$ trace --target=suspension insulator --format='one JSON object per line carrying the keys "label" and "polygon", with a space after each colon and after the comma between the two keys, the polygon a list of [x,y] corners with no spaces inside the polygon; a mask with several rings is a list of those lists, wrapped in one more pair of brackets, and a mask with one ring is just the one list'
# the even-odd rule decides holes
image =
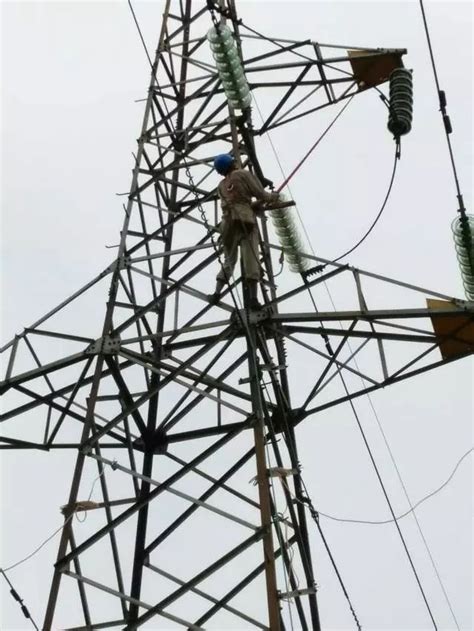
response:
{"label": "suspension insulator", "polygon": [[465,215],[456,218],[452,223],[452,227],[454,238],[456,252],[460,267],[462,279],[465,291],[466,298],[469,300],[474,300],[474,215]]}
{"label": "suspension insulator", "polygon": [[214,25],[208,32],[207,36],[216,65],[219,76],[227,98],[231,106],[235,109],[243,110],[249,106],[252,98],[240,58],[231,29],[225,25],[219,25],[217,29]]}
{"label": "suspension insulator", "polygon": [[413,83],[412,72],[405,68],[396,68],[390,75],[390,102],[388,126],[389,131],[397,138],[410,132],[412,126],[413,110]]}
{"label": "suspension insulator", "polygon": [[287,208],[275,209],[270,212],[271,218],[281,246],[283,250],[285,259],[288,263],[290,270],[296,273],[301,273],[308,269],[309,265],[309,261],[303,255],[303,242],[292,213],[295,210],[288,206]]}

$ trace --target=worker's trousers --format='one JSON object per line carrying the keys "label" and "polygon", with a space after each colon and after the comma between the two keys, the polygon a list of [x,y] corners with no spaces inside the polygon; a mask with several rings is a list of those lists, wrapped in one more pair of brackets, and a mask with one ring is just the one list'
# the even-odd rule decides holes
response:
{"label": "worker's trousers", "polygon": [[237,261],[239,245],[240,247],[243,271],[243,275],[245,279],[258,281],[261,277],[261,269],[259,261],[259,242],[258,227],[256,223],[252,224],[227,218],[222,221],[221,228],[221,237],[224,253],[224,258],[223,265],[217,275],[217,280],[226,282],[231,278]]}

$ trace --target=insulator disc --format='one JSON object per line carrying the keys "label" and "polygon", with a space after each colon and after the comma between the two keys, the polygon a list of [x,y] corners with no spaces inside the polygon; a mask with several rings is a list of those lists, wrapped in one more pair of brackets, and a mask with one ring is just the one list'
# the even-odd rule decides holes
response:
{"label": "insulator disc", "polygon": [[390,110],[388,124],[389,131],[397,138],[408,133],[411,129],[413,114],[413,81],[411,71],[405,68],[398,68],[393,70],[390,76]]}
{"label": "insulator disc", "polygon": [[451,226],[452,227],[455,244],[455,248],[459,264],[466,297],[469,300],[474,300],[474,215],[467,215],[464,217],[456,217]]}
{"label": "insulator disc", "polygon": [[235,109],[244,109],[251,105],[252,97],[250,93],[249,93],[244,97],[238,99],[240,100],[234,100],[230,101],[231,106]]}
{"label": "insulator disc", "polygon": [[303,249],[303,244],[297,226],[291,213],[292,212],[290,208],[271,210],[271,216],[273,224],[281,246],[283,248],[284,256],[292,272],[299,273],[308,268],[308,261],[302,257]]}
{"label": "insulator disc", "polygon": [[229,39],[233,39],[233,35],[231,29],[225,25],[219,25],[218,31],[214,26],[210,28],[207,34],[207,38],[210,43],[218,43],[223,41],[227,41]]}

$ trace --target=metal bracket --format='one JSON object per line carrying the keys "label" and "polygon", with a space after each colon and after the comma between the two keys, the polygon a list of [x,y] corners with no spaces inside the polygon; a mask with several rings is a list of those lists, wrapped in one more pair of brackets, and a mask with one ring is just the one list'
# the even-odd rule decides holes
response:
{"label": "metal bracket", "polygon": [[122,256],[111,263],[106,269],[107,272],[111,273],[117,270],[118,269],[125,269],[130,266],[131,262],[130,257],[126,257]]}
{"label": "metal bracket", "polygon": [[310,587],[312,588],[307,588],[299,590],[296,590],[288,592],[280,592],[279,594],[279,598],[282,599],[291,599],[297,597],[311,594],[315,594],[317,591],[316,587]]}
{"label": "metal bracket", "polygon": [[86,349],[85,353],[90,355],[102,353],[105,354],[116,354],[120,350],[121,342],[120,337],[104,336],[91,343]]}
{"label": "metal bracket", "polygon": [[288,367],[284,364],[277,365],[273,364],[262,364],[261,363],[260,368],[262,371],[273,372],[286,369]]}
{"label": "metal bracket", "polygon": [[245,377],[247,378],[239,378],[238,382],[240,386],[251,382],[251,378],[249,377]]}
{"label": "metal bracket", "polygon": [[250,312],[249,317],[248,315],[248,320],[250,324],[255,324],[262,321],[268,319],[269,315],[270,315],[265,308],[262,308],[261,310],[255,311]]}
{"label": "metal bracket", "polygon": [[300,474],[299,473],[298,469],[293,468],[291,469],[280,467],[272,467],[268,469],[268,476],[271,478],[275,477],[282,478],[289,476]]}

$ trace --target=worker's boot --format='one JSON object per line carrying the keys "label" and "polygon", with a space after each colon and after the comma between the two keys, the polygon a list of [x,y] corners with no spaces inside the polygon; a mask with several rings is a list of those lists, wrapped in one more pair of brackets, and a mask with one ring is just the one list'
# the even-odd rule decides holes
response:
{"label": "worker's boot", "polygon": [[215,293],[208,295],[208,299],[211,305],[212,304],[217,304],[225,284],[224,280],[218,279],[216,281]]}
{"label": "worker's boot", "polygon": [[261,307],[257,297],[258,291],[258,281],[249,279],[246,282],[247,306],[251,309],[260,309]]}

